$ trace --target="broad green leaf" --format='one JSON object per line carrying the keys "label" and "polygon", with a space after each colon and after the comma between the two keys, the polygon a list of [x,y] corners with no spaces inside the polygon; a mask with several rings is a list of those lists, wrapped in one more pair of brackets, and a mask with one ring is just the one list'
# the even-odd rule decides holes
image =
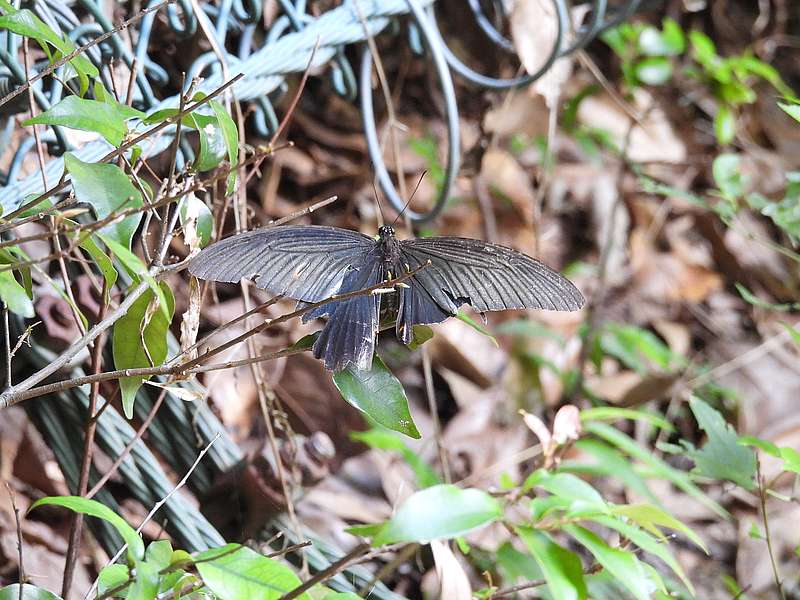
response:
{"label": "broad green leaf", "polygon": [[664,57],[653,56],[639,61],[635,64],[634,71],[638,80],[648,85],[662,85],[669,81],[672,75],[672,66],[669,60]]}
{"label": "broad green leaf", "polygon": [[655,538],[632,523],[625,522],[617,518],[601,516],[590,519],[600,524],[617,531],[624,537],[630,540],[643,550],[659,558],[677,575],[693,595],[694,589],[691,582],[665,543],[662,535]]}
{"label": "broad green leaf", "polygon": [[410,449],[394,432],[375,428],[365,432],[350,432],[350,438],[363,443],[375,449],[398,451],[415,473],[419,487],[424,488],[443,483],[435,472],[420,456]]}
{"label": "broad green leaf", "polygon": [[[168,349],[167,336],[174,308],[174,301],[171,288],[163,281],[160,285],[162,294],[167,303],[166,307],[160,306],[155,310],[149,309],[152,301],[162,302],[149,289],[133,303],[125,315],[114,324],[112,344],[115,369],[127,369],[142,368],[161,365],[166,358]],[[119,381],[121,392],[123,409],[127,418],[132,418],[135,397],[144,380],[150,377],[121,377]]]}
{"label": "broad green leaf", "polygon": [[656,587],[646,573],[642,565],[633,552],[611,547],[603,540],[593,532],[583,527],[575,525],[566,525],[563,529],[590,552],[601,566],[605,569],[638,600],[650,600]]}
{"label": "broad green leaf", "polygon": [[671,423],[659,415],[639,410],[609,406],[602,406],[582,410],[580,414],[582,421],[614,421],[622,419],[639,420],[668,431],[672,431],[674,429]]}
{"label": "broad green leaf", "polygon": [[[179,216],[181,225],[184,231],[184,238],[188,246],[193,247],[192,240],[197,239],[197,247],[202,248],[206,246],[210,242],[213,232],[213,216],[207,205],[195,195],[192,193],[184,197],[180,202],[180,212]],[[195,238],[193,238],[188,228],[193,228]]]}
{"label": "broad green leaf", "polygon": [[148,562],[142,562],[136,565],[136,577],[127,591],[126,600],[155,600],[158,593],[159,583],[159,567]]}
{"label": "broad green leaf", "polygon": [[781,458],[785,461],[782,467],[784,471],[788,471],[800,474],[800,452],[790,447],[781,447],[780,452]]}
{"label": "broad green leaf", "polygon": [[581,562],[577,555],[555,543],[546,533],[531,528],[518,526],[516,530],[521,540],[527,547],[539,565],[552,595],[559,600],[582,600],[586,598],[587,594],[586,584],[584,580]]}
{"label": "broad green leaf", "polygon": [[37,124],[62,126],[73,129],[98,133],[115,147],[119,147],[128,132],[126,120],[137,117],[143,117],[144,113],[119,103],[111,104],[95,100],[81,98],[71,94],[44,112],[23,122],[25,126]]}
{"label": "broad green leaf", "polygon": [[431,326],[416,324],[412,326],[412,341],[408,346],[409,350],[415,350],[434,337],[434,332]]}
{"label": "broad green leaf", "polygon": [[[98,593],[102,595],[111,590],[116,589],[123,584],[129,582],[129,578],[130,574],[128,565],[122,564],[112,564],[103,568],[100,572],[98,578]],[[119,595],[123,588],[121,588],[115,595]]]}
{"label": "broad green leaf", "polygon": [[154,565],[160,570],[164,569],[171,564],[173,552],[172,546],[169,540],[157,540],[150,543],[147,547],[145,554],[145,561]]}
{"label": "broad green leaf", "polygon": [[197,130],[199,135],[199,151],[195,160],[194,167],[198,172],[203,172],[208,171],[217,167],[227,154],[227,150],[223,131],[215,117],[211,121],[204,124],[198,120],[199,115],[192,113],[187,116],[194,121],[194,126]]}
{"label": "broad green leaf", "polygon": [[626,517],[645,529],[657,535],[661,534],[655,527],[666,527],[677,531],[683,534],[707,553],[708,550],[700,537],[690,528],[660,508],[650,504],[642,503],[636,504],[615,506],[611,511],[615,514]]}
{"label": "broad green leaf", "polygon": [[736,115],[732,109],[726,105],[722,104],[718,108],[714,118],[714,127],[716,138],[721,145],[728,145],[734,140],[736,133]]}
{"label": "broad green leaf", "polygon": [[[221,600],[276,600],[301,584],[300,579],[289,567],[279,561],[268,558],[246,547],[240,547],[232,552],[229,545],[202,554],[196,557],[196,567],[208,589]],[[302,600],[311,600],[306,592],[298,597]]]}
{"label": "broad green leaf", "polygon": [[209,104],[215,114],[224,139],[231,171],[227,178],[226,195],[230,195],[234,191],[237,174],[236,169],[238,163],[239,143],[238,133],[236,125],[223,106],[217,101],[211,100]]}
{"label": "broad green leaf", "polygon": [[61,600],[61,597],[54,594],[45,589],[29,584],[23,584],[22,589],[22,595],[20,595],[20,584],[12,584],[0,589],[0,600],[33,600]]}
{"label": "broad green leaf", "polygon": [[[70,175],[77,200],[90,204],[99,220],[105,219],[119,210],[142,207],[143,201],[141,193],[131,182],[128,176],[117,165],[111,164],[85,163],[69,153],[65,153],[64,158],[66,168]],[[142,216],[140,212],[126,216],[121,221],[108,223],[98,231],[99,235],[111,238],[130,250],[132,237],[139,225]]]}
{"label": "broad green leaf", "polygon": [[650,469],[652,476],[667,480],[686,493],[711,509],[719,515],[728,518],[729,514],[725,509],[702,492],[691,480],[687,474],[667,464],[628,436],[615,428],[604,423],[594,422],[583,423],[585,431],[594,434],[610,444],[616,447],[629,456],[637,460]]}
{"label": "broad green leaf", "polygon": [[738,444],[738,434],[724,419],[721,414],[698,397],[694,396],[688,401],[699,426],[708,435],[708,442],[700,449],[690,449],[688,453],[695,463],[695,471],[701,476],[730,481],[748,490],[754,489],[755,485],[753,480],[756,470],[756,459],[752,450]]}
{"label": "broad green leaf", "polygon": [[17,282],[12,270],[0,271],[0,299],[7,307],[12,312],[26,318],[31,318],[35,316],[34,306],[25,289],[22,285]]}
{"label": "broad green leaf", "polygon": [[530,555],[518,550],[509,542],[505,542],[498,550],[495,557],[499,568],[503,576],[503,581],[507,583],[514,583],[520,580],[534,580],[542,578],[542,572],[536,560]]}
{"label": "broad green leaf", "polygon": [[544,469],[539,469],[527,477],[522,489],[528,490],[534,487],[542,488],[554,495],[572,502],[579,501],[593,506],[600,511],[604,511],[608,508],[602,497],[591,485],[574,475],[567,473],[552,473]]}
{"label": "broad green leaf", "polygon": [[[6,29],[21,36],[35,39],[41,46],[51,61],[73,53],[76,48],[75,44],[66,36],[61,37],[33,13],[27,9],[18,10],[4,2],[4,10],[6,14],[0,18],[0,30]],[[68,61],[80,78],[80,92],[82,96],[88,87],[88,79],[98,77],[99,71],[84,55],[78,54]],[[49,46],[51,46],[57,50],[57,56],[53,56]]]}
{"label": "broad green leaf", "polygon": [[401,384],[376,354],[370,370],[361,370],[350,367],[333,375],[333,381],[345,400],[381,425],[417,439],[421,437],[415,425],[409,410],[407,397]]}
{"label": "broad green leaf", "polygon": [[133,562],[139,562],[144,558],[145,548],[141,537],[125,520],[109,508],[97,501],[76,496],[58,496],[42,498],[33,503],[29,509],[29,512],[40,506],[60,506],[82,514],[103,519],[115,528],[128,546],[128,555]]}
{"label": "broad green leaf", "polygon": [[502,517],[502,508],[500,502],[482,490],[474,489],[461,489],[453,485],[444,484],[427,488],[411,495],[397,510],[393,517],[374,538],[373,545],[378,546],[399,542],[427,542],[437,539],[451,539],[494,522]]}

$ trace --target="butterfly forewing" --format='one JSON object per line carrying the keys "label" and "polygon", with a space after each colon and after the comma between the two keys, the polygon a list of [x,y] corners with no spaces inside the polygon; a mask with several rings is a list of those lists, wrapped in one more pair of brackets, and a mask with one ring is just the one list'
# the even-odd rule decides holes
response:
{"label": "butterfly forewing", "polygon": [[258,288],[306,302],[316,302],[338,292],[344,278],[353,265],[360,264],[376,244],[373,239],[354,231],[322,226],[281,226],[251,231],[227,238],[206,248],[192,262],[188,270],[198,278],[224,282],[237,282],[245,278],[253,279]]}
{"label": "butterfly forewing", "polygon": [[531,308],[553,310],[577,310],[584,304],[583,296],[571,282],[542,263],[512,249],[478,240],[454,237],[431,237],[400,241],[402,259],[412,268],[431,262],[414,276],[414,283],[423,286],[439,305],[451,312],[461,303],[466,302],[479,311]]}

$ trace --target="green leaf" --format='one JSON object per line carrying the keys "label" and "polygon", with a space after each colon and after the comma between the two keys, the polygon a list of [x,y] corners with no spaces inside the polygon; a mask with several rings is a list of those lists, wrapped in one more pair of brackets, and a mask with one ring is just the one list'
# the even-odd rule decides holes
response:
{"label": "green leaf", "polygon": [[[129,578],[130,574],[128,565],[122,564],[112,564],[103,568],[100,572],[98,578],[98,593],[102,595],[109,591],[117,588],[123,584],[129,582]],[[124,589],[122,587],[114,596],[119,596]]]}
{"label": "green leaf", "polygon": [[238,163],[239,143],[238,133],[236,125],[224,108],[219,102],[212,100],[208,103],[215,114],[222,133],[226,148],[231,171],[227,178],[226,195],[230,195],[234,191],[237,174],[236,169]]}
{"label": "green leaf", "polygon": [[398,452],[415,473],[419,487],[424,488],[443,483],[435,472],[419,455],[414,452],[393,432],[374,428],[364,432],[350,432],[350,438],[363,443],[373,448]]}
{"label": "green leaf", "polygon": [[559,600],[582,600],[586,598],[587,594],[586,584],[584,580],[581,562],[577,555],[558,545],[546,533],[527,527],[519,526],[515,528],[521,540],[527,547],[539,565],[552,595]]}
{"label": "green leaf", "polygon": [[[112,342],[114,365],[117,370],[126,369],[142,368],[161,365],[166,358],[168,349],[167,336],[174,309],[174,301],[171,288],[163,281],[160,285],[162,295],[166,300],[167,306],[158,306],[162,310],[149,311],[150,304],[158,298],[149,289],[132,304],[125,315],[114,324]],[[127,418],[132,418],[135,396],[143,381],[150,377],[121,377],[119,381],[122,397],[122,405]]]}
{"label": "green leaf", "polygon": [[210,210],[206,204],[194,194],[189,194],[180,201],[179,215],[181,226],[184,230],[184,237],[188,240],[187,228],[193,227],[199,243],[197,247],[202,248],[210,243],[213,232],[213,216]]}
{"label": "green leaf", "polygon": [[110,292],[117,280],[118,274],[111,260],[101,249],[95,240],[93,235],[87,235],[81,237],[78,245],[88,253],[94,261],[104,278],[106,285],[106,292],[104,301],[108,304],[110,296]]}
{"label": "green leaf", "polygon": [[735,283],[735,287],[744,300],[750,304],[757,307],[782,312],[787,312],[795,310],[800,310],[800,303],[790,303],[776,304],[765,301],[756,296],[743,285],[739,283]]}
{"label": "green leaf", "polygon": [[[69,153],[65,153],[64,158],[66,169],[70,173],[73,187],[78,201],[89,203],[100,221],[119,210],[142,207],[143,202],[141,193],[131,182],[128,176],[115,164],[106,164],[86,163]],[[139,225],[142,216],[140,212],[126,216],[121,221],[109,223],[98,231],[98,235],[112,238],[120,244],[130,249],[132,237]]]}
{"label": "green leaf", "polygon": [[708,440],[700,450],[690,449],[687,454],[695,461],[695,471],[702,476],[730,481],[748,490],[754,489],[755,485],[753,480],[756,470],[756,460],[753,451],[738,444],[738,436],[734,429],[726,422],[720,413],[696,396],[691,396],[689,403],[700,428],[707,434]]}
{"label": "green leaf", "polygon": [[696,30],[692,30],[689,34],[689,38],[693,54],[693,58],[705,68],[711,71],[716,71],[720,61],[716,48],[712,40],[705,34]]}
{"label": "green leaf", "polygon": [[35,316],[34,306],[24,287],[17,282],[12,270],[0,271],[0,300],[7,306],[8,310],[25,318],[31,318]]}
{"label": "green leaf", "polygon": [[669,370],[672,362],[678,362],[678,359],[661,339],[650,331],[637,326],[614,323],[606,323],[599,337],[601,347],[604,352],[619,359],[624,365],[641,373],[645,373],[651,370],[651,362],[663,370]]}
{"label": "green leaf", "polygon": [[662,85],[670,80],[672,73],[672,64],[666,57],[653,56],[639,61],[635,64],[634,71],[638,80],[648,85]]}
{"label": "green leaf", "polygon": [[362,600],[360,596],[352,592],[331,592],[323,596],[322,600]]}
{"label": "green leaf", "polygon": [[584,527],[573,525],[567,525],[562,528],[590,552],[601,566],[605,569],[638,600],[650,600],[656,587],[646,573],[638,559],[633,552],[611,547],[597,535]]}
{"label": "green leaf", "polygon": [[416,324],[412,326],[412,341],[408,346],[409,350],[414,350],[420,347],[435,336],[432,328],[427,325]]}
{"label": "green leaf", "polygon": [[677,575],[693,595],[694,589],[691,582],[664,542],[663,537],[659,535],[655,538],[631,523],[615,518],[603,516],[591,517],[591,520],[609,528],[617,531],[624,537],[630,540],[643,550],[659,558]]}
{"label": "green leaf", "polygon": [[481,490],[475,489],[461,489],[453,485],[444,484],[427,488],[411,495],[397,510],[393,517],[374,538],[373,545],[378,546],[399,542],[427,542],[437,539],[451,539],[494,522],[502,517],[502,508],[498,500]]}
{"label": "green leaf", "polygon": [[33,600],[61,600],[61,597],[54,594],[45,589],[29,584],[23,584],[22,593],[20,597],[20,584],[13,584],[0,589],[0,600]]}
{"label": "green leaf", "polygon": [[800,104],[792,104],[788,103],[778,102],[777,105],[791,117],[800,123]]}
{"label": "green leaf", "polygon": [[769,441],[752,436],[740,436],[737,443],[744,446],[749,446],[757,448],[770,455],[777,458],[781,456],[780,450],[776,445]]}
{"label": "green leaf", "polygon": [[800,474],[800,452],[790,447],[782,447],[780,450],[780,455],[784,462],[783,467],[782,465],[783,470]]}
{"label": "green leaf", "polygon": [[158,594],[159,580],[159,569],[157,566],[147,562],[141,562],[136,567],[136,577],[129,588],[126,596],[126,600],[154,600]]}
{"label": "green leaf", "polygon": [[127,248],[109,236],[100,235],[100,237],[128,271],[131,276],[138,281],[140,278],[144,280],[159,300],[159,306],[166,317],[171,319],[171,315],[168,310],[170,304],[159,283],[148,273],[148,269],[141,259]]}
{"label": "green leaf", "polygon": [[655,527],[666,527],[678,531],[683,534],[707,553],[709,552],[702,540],[694,531],[677,519],[673,517],[660,508],[650,504],[641,503],[639,504],[623,505],[614,507],[611,511],[615,514],[626,517],[645,529],[657,535],[662,535]]}
{"label": "green leaf", "polygon": [[744,194],[744,184],[740,170],[740,158],[737,154],[723,153],[715,158],[712,165],[712,172],[714,180],[724,198],[731,200],[735,200]]}
{"label": "green leaf", "polygon": [[226,143],[223,131],[215,117],[212,117],[204,123],[198,119],[202,116],[196,113],[192,113],[187,116],[194,121],[194,128],[198,130],[200,144],[199,151],[195,160],[194,167],[198,172],[203,172],[211,170],[217,167],[225,157],[227,153]]}
{"label": "green leaf", "polygon": [[531,556],[514,548],[510,542],[506,542],[497,550],[496,557],[497,564],[503,576],[503,581],[509,583],[513,583],[519,580],[534,580],[542,578],[542,572],[535,559]]}
{"label": "green leaf", "polygon": [[144,557],[145,550],[143,540],[136,531],[121,517],[104,505],[96,501],[76,496],[58,496],[42,498],[33,503],[29,509],[29,512],[40,506],[58,506],[66,508],[78,513],[103,519],[115,528],[128,546],[128,554],[132,562],[140,562]]}
{"label": "green leaf", "polygon": [[150,543],[147,547],[145,555],[145,560],[150,563],[158,567],[159,570],[163,570],[171,564],[173,552],[172,546],[169,540],[157,540]]}
{"label": "green leaf", "polygon": [[651,476],[667,480],[686,493],[711,509],[719,515],[726,518],[730,515],[725,509],[706,495],[694,484],[686,473],[672,467],[651,453],[651,450],[644,448],[624,433],[604,423],[594,422],[583,423],[585,431],[594,434],[622,451],[629,456],[639,461],[649,468],[651,472]]}
{"label": "green leaf", "polygon": [[496,347],[500,347],[496,339],[488,330],[462,311],[458,311],[456,318],[462,321],[480,333],[491,339],[491,340]]}
{"label": "green leaf", "polygon": [[23,122],[25,126],[37,124],[62,126],[73,129],[98,133],[110,143],[116,147],[121,145],[128,130],[126,120],[137,117],[143,117],[144,113],[127,106],[118,103],[112,104],[70,95],[59,102],[46,111]]}
{"label": "green leaf", "polygon": [[720,104],[714,118],[714,127],[716,138],[721,145],[728,145],[734,140],[736,133],[736,116],[733,110],[725,104]]}
{"label": "green leaf", "polygon": [[[232,544],[200,554],[196,558],[196,567],[208,589],[221,600],[276,600],[301,584],[300,579],[290,568],[282,563],[259,554],[247,547],[240,547],[231,553]],[[303,600],[312,600],[306,592],[298,597]]]}
{"label": "green leaf", "polygon": [[381,425],[417,439],[421,437],[415,425],[409,410],[407,397],[401,384],[376,354],[370,370],[361,370],[350,367],[332,375],[333,382],[346,401]]}
{"label": "green leaf", "polygon": [[606,406],[601,407],[597,407],[581,410],[580,415],[582,421],[614,421],[624,419],[637,420],[648,423],[656,427],[669,431],[674,429],[671,423],[659,415],[643,411],[625,408]]}
{"label": "green leaf", "polygon": [[578,501],[590,505],[604,513],[607,509],[606,504],[602,497],[591,485],[574,475],[567,473],[552,473],[544,469],[538,469],[527,478],[523,486],[524,491],[537,487],[541,488],[556,496],[572,502]]}

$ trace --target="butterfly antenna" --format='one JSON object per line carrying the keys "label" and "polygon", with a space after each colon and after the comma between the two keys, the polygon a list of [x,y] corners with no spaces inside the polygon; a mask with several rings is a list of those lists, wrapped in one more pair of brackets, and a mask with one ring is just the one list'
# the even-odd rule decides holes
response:
{"label": "butterfly antenna", "polygon": [[424,170],[421,174],[414,189],[413,190],[408,200],[405,204],[403,208],[397,216],[392,223],[393,227],[409,206],[420,186],[425,176],[427,175],[428,171]]}
{"label": "butterfly antenna", "polygon": [[383,213],[382,206],[379,199],[379,194],[374,179],[372,179],[371,182],[373,188],[375,203],[378,209],[379,221],[379,226],[383,226],[385,221],[385,217]]}

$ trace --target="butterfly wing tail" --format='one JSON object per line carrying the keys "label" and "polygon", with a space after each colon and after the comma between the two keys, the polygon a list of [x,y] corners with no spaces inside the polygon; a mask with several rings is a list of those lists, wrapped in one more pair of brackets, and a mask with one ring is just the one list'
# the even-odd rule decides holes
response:
{"label": "butterfly wing tail", "polygon": [[406,345],[410,344],[413,338],[413,325],[418,324],[430,324],[439,323],[453,315],[438,305],[424,287],[412,279],[411,286],[403,289],[400,295],[400,305],[396,325],[396,336]]}

